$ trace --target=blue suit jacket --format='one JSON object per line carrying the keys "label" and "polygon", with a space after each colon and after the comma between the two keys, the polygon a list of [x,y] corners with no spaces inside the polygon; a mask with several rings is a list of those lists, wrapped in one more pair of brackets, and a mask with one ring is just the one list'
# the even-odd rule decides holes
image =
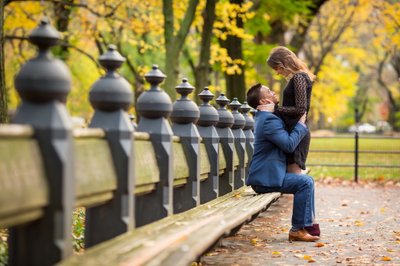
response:
{"label": "blue suit jacket", "polygon": [[254,148],[254,153],[249,168],[248,177],[246,181],[246,185],[255,185],[269,187],[281,187],[286,173],[286,157],[285,153],[292,153],[295,149],[303,137],[307,134],[308,130],[305,125],[298,123],[291,132],[290,134],[285,130],[285,126],[283,121],[271,112],[257,112],[255,118],[255,128],[254,133],[255,137]]}

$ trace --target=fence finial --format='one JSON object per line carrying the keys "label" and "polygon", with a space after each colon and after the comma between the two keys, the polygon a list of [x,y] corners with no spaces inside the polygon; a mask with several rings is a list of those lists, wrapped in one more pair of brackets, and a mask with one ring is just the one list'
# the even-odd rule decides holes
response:
{"label": "fence finial", "polygon": [[200,117],[197,123],[197,125],[204,127],[209,126],[214,126],[218,123],[219,119],[219,116],[217,110],[211,105],[208,103],[213,99],[214,95],[209,91],[208,87],[205,87],[203,91],[198,95],[199,97],[203,102],[204,103],[199,106],[200,112]]}
{"label": "fence finial", "polygon": [[226,105],[229,104],[229,99],[223,94],[221,94],[216,100],[217,104],[221,107],[217,109],[219,116],[219,121],[216,126],[222,128],[229,127],[229,128],[233,126],[234,120],[232,113],[230,112],[226,109]]}
{"label": "fence finial", "polygon": [[116,49],[115,45],[109,45],[107,52],[99,57],[100,64],[106,69],[107,73],[92,85],[89,95],[89,99],[93,107],[93,108],[108,112],[119,110],[119,109],[128,110],[133,102],[133,95],[132,88],[128,81],[116,72],[116,71],[122,64],[125,60]]}
{"label": "fence finial", "polygon": [[173,105],[173,111],[171,117],[172,122],[180,124],[196,123],[199,118],[200,114],[199,113],[199,109],[196,104],[187,97],[187,95],[193,92],[194,88],[188,81],[186,78],[182,79],[182,83],[176,86],[176,90],[181,96]]}
{"label": "fence finial", "polygon": [[38,26],[33,30],[29,36],[30,42],[38,47],[39,52],[34,58],[25,63],[15,78],[15,87],[22,99],[37,103],[55,100],[65,103],[68,94],[71,88],[71,75],[66,65],[61,61],[52,57],[50,47],[56,45],[60,38],[60,34],[55,28],[51,26],[47,18],[43,18]]}
{"label": "fence finial", "polygon": [[242,105],[238,100],[237,98],[234,98],[232,102],[229,105],[230,109],[231,107],[233,118],[234,116],[234,122],[232,126],[232,129],[235,129],[244,128],[245,124],[245,119],[243,115],[238,111],[239,109]]}
{"label": "fence finial", "polygon": [[249,113],[252,108],[248,105],[247,101],[244,101],[242,105],[239,110],[241,112],[245,119],[245,125],[243,129],[244,130],[252,130],[254,127],[254,120],[250,115],[249,117]]}
{"label": "fence finial", "polygon": [[151,87],[149,90],[142,93],[137,100],[136,109],[139,115],[148,118],[154,119],[163,117],[168,118],[172,111],[172,103],[170,98],[166,92],[159,87],[159,84],[163,82],[166,77],[163,73],[159,70],[157,65],[153,65],[152,70],[145,75],[146,81],[150,83]]}

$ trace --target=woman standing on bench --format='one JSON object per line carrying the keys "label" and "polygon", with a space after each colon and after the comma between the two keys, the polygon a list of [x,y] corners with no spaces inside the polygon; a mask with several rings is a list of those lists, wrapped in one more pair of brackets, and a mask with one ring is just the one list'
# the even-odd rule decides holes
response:
{"label": "woman standing on bench", "polygon": [[[307,123],[307,114],[310,108],[312,87],[312,83],[315,79],[315,75],[309,70],[305,63],[298,58],[292,51],[287,48],[279,45],[272,50],[267,60],[267,64],[279,74],[289,80],[283,92],[282,106],[274,105],[274,107],[270,106],[261,105],[256,108],[259,110],[272,111],[283,120],[287,131],[291,132],[303,114],[306,114],[306,125]],[[293,153],[286,153],[287,167],[287,172],[292,173],[301,174],[303,169],[307,173],[305,164],[307,159],[310,143],[310,133],[308,133],[296,148]],[[308,227],[307,230],[314,235],[320,235],[319,225],[314,223],[312,227]]]}
{"label": "woman standing on bench", "polygon": [[[288,132],[292,131],[302,115],[306,113],[306,119],[310,108],[310,103],[312,88],[312,83],[315,78],[315,75],[311,73],[306,64],[299,59],[294,53],[287,48],[282,46],[273,48],[267,60],[269,66],[276,71],[276,73],[283,76],[289,80],[283,92],[282,106],[275,105],[274,110],[271,106],[259,105],[258,110],[272,111],[285,122],[285,125]],[[306,162],[310,144],[310,134],[308,133],[302,140],[293,153],[287,153],[287,172],[292,173],[301,174],[302,170],[306,170],[305,162]]]}
{"label": "woman standing on bench", "polygon": [[[292,220],[292,227],[289,233],[289,241],[314,241],[319,240],[319,237],[307,231],[307,227],[313,227],[315,210],[314,201],[314,182],[313,178],[307,175],[303,174],[290,173],[286,171],[287,166],[285,153],[292,153],[309,132],[305,122],[307,115],[303,114],[290,133],[285,130],[285,124],[278,116],[271,112],[258,111],[255,116],[255,122],[254,133],[255,137],[254,146],[254,153],[249,166],[248,177],[246,181],[246,185],[251,185],[253,189],[256,193],[264,193],[277,192],[293,194],[294,198]],[[247,94],[247,101],[250,106],[256,109],[258,105],[272,104],[276,105],[278,100],[274,92],[265,86],[258,84],[250,89]]]}

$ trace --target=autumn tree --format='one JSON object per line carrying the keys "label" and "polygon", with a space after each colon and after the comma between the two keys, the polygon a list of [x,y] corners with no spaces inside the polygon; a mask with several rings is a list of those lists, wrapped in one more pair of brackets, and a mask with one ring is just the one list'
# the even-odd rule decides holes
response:
{"label": "autumn tree", "polygon": [[[352,35],[354,35],[353,26],[365,21],[369,5],[368,1],[362,0],[358,1],[352,0],[331,0],[323,5],[310,26],[301,52],[304,53],[307,62],[311,70],[318,78],[313,89],[311,117],[313,122],[313,126],[319,128],[324,127],[328,117],[335,120],[347,111],[347,104],[340,105],[339,102],[346,102],[354,95],[357,90],[357,84],[359,76],[353,65],[349,64],[356,51],[355,49],[346,49],[350,47],[343,44],[352,39]],[[344,53],[348,55],[347,58],[339,55]],[[335,15],[330,11],[336,10]]]}
{"label": "autumn tree", "polygon": [[[196,90],[195,95],[199,94],[204,88],[209,85],[209,75],[211,67],[210,64],[211,50],[211,46],[213,34],[213,27],[216,16],[215,10],[216,6],[217,0],[207,0],[206,5],[202,13],[203,25],[201,33],[201,39],[200,52],[197,66],[194,65],[193,60],[190,60],[193,71],[195,78],[195,86]],[[198,99],[196,96],[195,98],[197,101]]]}
{"label": "autumn tree", "polygon": [[[266,60],[270,50],[275,46],[280,45],[287,46],[296,53],[301,50],[305,41],[306,34],[314,18],[318,13],[321,7],[327,0],[315,0],[311,1],[307,0],[294,1],[288,0],[281,0],[261,1],[253,1],[254,5],[249,9],[255,14],[253,18],[246,23],[246,30],[255,37],[250,41],[246,41],[245,44],[249,48],[245,59],[248,64],[246,72],[250,76],[250,80],[255,80],[259,82],[264,82],[276,91],[280,91],[287,82],[276,77],[270,68],[266,66]],[[250,45],[252,41],[256,45]]]}
{"label": "autumn tree", "polygon": [[165,47],[165,72],[167,76],[165,83],[164,88],[169,95],[170,95],[172,99],[176,98],[175,86],[177,85],[177,81],[179,73],[180,54],[181,54],[185,40],[194,19],[195,13],[199,0],[189,0],[189,2],[184,15],[180,24],[179,28],[175,34],[175,19],[173,4],[173,0],[163,0],[164,29]]}
{"label": "autumn tree", "polygon": [[[377,79],[379,84],[385,93],[387,97],[389,105],[389,123],[397,129],[400,129],[400,92],[398,83],[400,82],[400,34],[400,2],[393,2],[381,0],[373,4],[375,17],[372,18],[379,22],[380,22],[374,31],[375,54],[378,58]],[[393,70],[394,78],[387,77],[388,69],[389,65]]]}
{"label": "autumn tree", "polygon": [[0,123],[4,123],[8,122],[8,108],[5,82],[4,55],[4,31],[3,33],[4,25],[4,3],[2,0],[0,3]]}
{"label": "autumn tree", "polygon": [[245,100],[245,90],[246,92],[245,82],[244,59],[243,54],[242,39],[240,35],[235,33],[235,27],[238,32],[243,31],[244,27],[244,22],[243,18],[245,17],[244,0],[230,0],[230,11],[225,22],[226,31],[227,35],[221,34],[219,40],[222,48],[226,49],[228,55],[238,66],[237,70],[232,73],[225,72],[225,77],[227,97],[232,100],[235,96],[240,100]]}

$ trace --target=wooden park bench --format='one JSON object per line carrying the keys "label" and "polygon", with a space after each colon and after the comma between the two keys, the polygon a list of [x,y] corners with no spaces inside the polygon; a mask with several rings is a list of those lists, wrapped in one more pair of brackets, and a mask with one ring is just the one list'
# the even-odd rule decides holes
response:
{"label": "wooden park bench", "polygon": [[280,193],[272,193],[257,195],[249,187],[244,187],[188,211],[167,217],[119,236],[87,250],[84,255],[74,256],[64,261],[59,265],[189,265],[198,259],[223,237],[235,233],[244,224],[253,220],[260,212],[264,211],[279,198]]}
{"label": "wooden park bench", "polygon": [[[198,96],[205,102],[199,107],[186,97],[194,89],[185,79],[176,88],[181,97],[173,105],[167,94],[158,87],[165,77],[155,65],[145,77],[152,87],[138,98],[136,109],[141,118],[135,132],[126,111],[133,101],[132,91],[128,82],[116,73],[116,69],[123,63],[123,59],[112,45],[99,61],[108,72],[92,86],[89,97],[95,111],[88,128],[72,129],[65,103],[71,84],[67,68],[60,61],[48,57],[47,51],[57,40],[59,34],[44,20],[29,38],[43,52],[23,66],[14,83],[22,100],[11,125],[0,125],[0,228],[9,228],[9,265],[119,265],[188,265],[209,250],[220,238],[238,231],[243,224],[252,220],[280,197],[279,193],[257,195],[244,185],[248,165],[253,152],[253,121],[248,115],[249,107],[235,100],[230,103],[231,113],[225,108],[229,101],[223,94],[216,101],[221,107],[217,110],[208,103],[214,96],[206,89]],[[85,253],[72,254],[72,211],[78,207],[85,207]]]}

